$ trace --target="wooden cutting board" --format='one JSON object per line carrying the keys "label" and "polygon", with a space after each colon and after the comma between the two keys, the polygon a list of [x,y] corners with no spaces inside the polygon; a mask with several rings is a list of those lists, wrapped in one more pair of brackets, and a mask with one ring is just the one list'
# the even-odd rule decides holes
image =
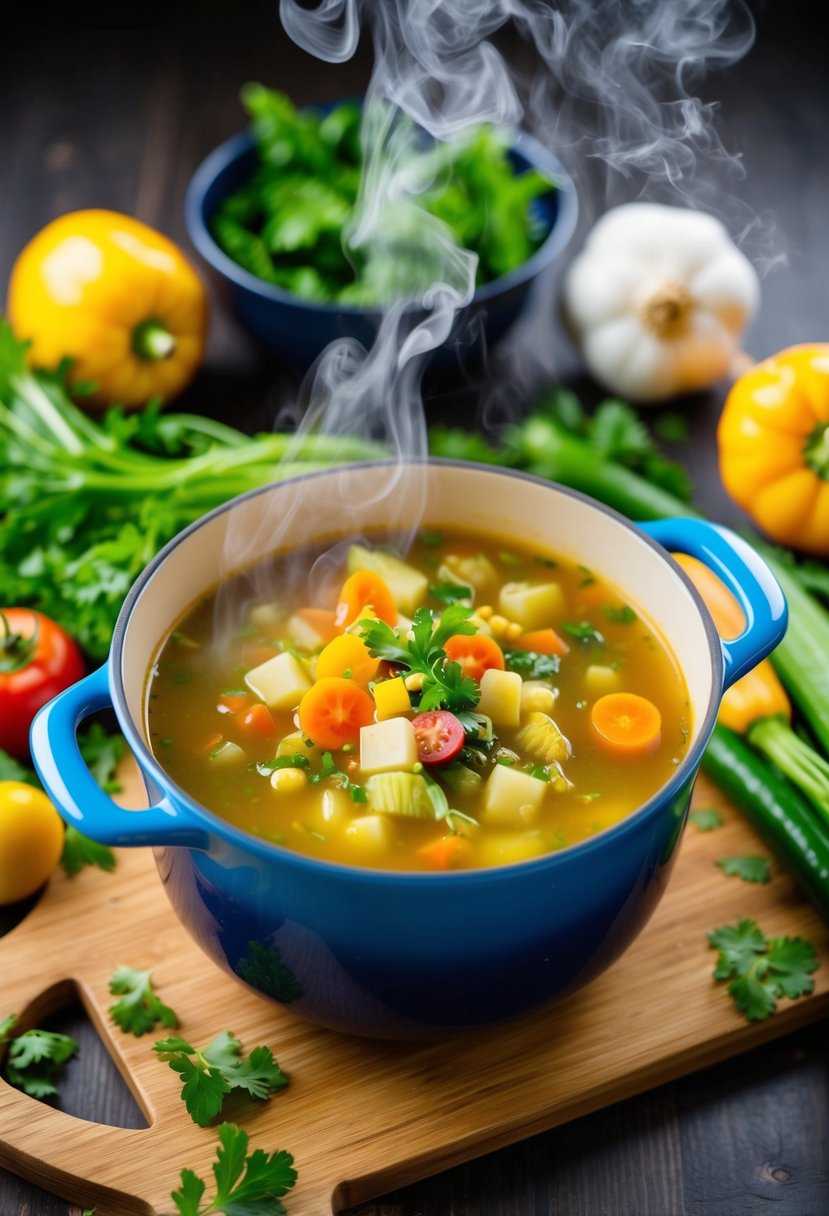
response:
{"label": "wooden cutting board", "polygon": [[[108,979],[119,964],[152,969],[156,989],[179,1014],[182,1033],[199,1046],[229,1028],[247,1047],[269,1043],[291,1084],[268,1102],[226,1105],[225,1116],[247,1128],[252,1147],[292,1151],[300,1179],[286,1202],[290,1216],[323,1216],[589,1112],[741,1051],[817,1019],[829,1009],[829,931],[775,862],[772,882],[762,887],[724,876],[714,863],[721,856],[768,852],[741,818],[701,777],[694,804],[720,808],[725,826],[705,834],[689,825],[668,892],[650,923],[628,953],[589,987],[548,1009],[496,1030],[480,1031],[449,1043],[406,1045],[365,1041],[322,1030],[262,1001],[214,967],[194,945],[167,903],[150,850],[121,851],[113,875],[89,869],[72,879],[56,875],[34,912],[0,942],[1,1016],[15,1010],[29,1027],[78,996],[151,1125],[140,1131],[93,1124],[56,1111],[0,1082],[0,1165],[103,1216],[172,1214],[171,1195],[182,1167],[191,1167],[211,1185],[216,1132],[193,1125],[179,1097],[179,1077],[150,1052],[155,1033],[139,1039],[122,1034],[108,1019]],[[705,938],[710,928],[752,916],[769,935],[801,935],[813,941],[822,958],[814,995],[781,1004],[776,1015],[756,1025],[746,1023],[711,976],[715,957]],[[136,805],[134,776],[123,799]]]}

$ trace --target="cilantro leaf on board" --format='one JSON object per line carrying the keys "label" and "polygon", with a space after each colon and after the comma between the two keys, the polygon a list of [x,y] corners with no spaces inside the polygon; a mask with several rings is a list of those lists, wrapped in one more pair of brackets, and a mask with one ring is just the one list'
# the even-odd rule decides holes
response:
{"label": "cilantro leaf on board", "polygon": [[138,1037],[154,1029],[158,1022],[169,1030],[178,1026],[178,1020],[174,1011],[160,1000],[153,990],[150,970],[141,971],[122,965],[109,980],[109,993],[121,997],[109,1009],[112,1018],[121,1029]]}
{"label": "cilantro leaf on board", "polygon": [[718,860],[714,863],[728,876],[737,877],[746,882],[765,884],[769,882],[771,877],[769,860],[764,857],[755,855],[730,856]]}
{"label": "cilantro leaf on board", "polygon": [[180,1036],[172,1036],[154,1043],[153,1051],[182,1077],[182,1098],[193,1121],[201,1126],[207,1126],[222,1109],[225,1096],[234,1089],[241,1089],[255,1097],[264,1099],[289,1083],[268,1047],[255,1047],[245,1060],[242,1056],[242,1043],[228,1031],[224,1031],[201,1051]]}
{"label": "cilantro leaf on board", "polygon": [[6,1059],[6,1076],[10,1084],[35,1098],[41,1099],[56,1095],[58,1091],[56,1081],[63,1066],[78,1050],[79,1043],[70,1036],[40,1029],[31,1029],[16,1036],[12,1033],[19,1019],[13,1014],[0,1021],[0,1042],[9,1044]]}
{"label": "cilantro leaf on board", "polygon": [[67,825],[65,832],[60,864],[68,876],[74,876],[87,866],[95,866],[106,872],[110,872],[116,868],[116,856],[110,848],[81,834],[73,825]]}
{"label": "cilantro leaf on board", "polygon": [[737,1008],[750,1021],[763,1020],[775,1012],[778,998],[787,997],[793,999],[811,992],[814,987],[813,973],[820,965],[812,943],[800,938],[766,938],[756,922],[744,917],[735,925],[722,926],[708,934],[710,947],[718,950],[717,964],[713,973],[715,980],[729,981],[727,989]]}
{"label": "cilantro leaf on board", "polygon": [[217,1129],[220,1145],[212,1169],[216,1185],[216,1194],[203,1205],[207,1185],[190,1169],[181,1170],[181,1186],[171,1196],[180,1216],[206,1216],[222,1212],[227,1216],[281,1216],[286,1210],[281,1200],[295,1184],[297,1175],[291,1154],[281,1149],[269,1154],[258,1148],[248,1156],[248,1135],[235,1124],[224,1123]]}
{"label": "cilantro leaf on board", "polygon": [[714,808],[700,808],[689,812],[688,821],[696,827],[700,832],[708,832],[720,828],[723,824],[723,819],[720,813]]}

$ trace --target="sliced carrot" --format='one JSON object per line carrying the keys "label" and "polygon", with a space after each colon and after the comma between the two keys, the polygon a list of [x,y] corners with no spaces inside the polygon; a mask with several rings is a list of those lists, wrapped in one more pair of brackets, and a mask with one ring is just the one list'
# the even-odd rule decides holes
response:
{"label": "sliced carrot", "polygon": [[335,624],[341,631],[358,619],[362,611],[370,606],[377,617],[393,627],[397,623],[398,611],[392,592],[384,579],[373,571],[358,571],[347,579],[341,590],[335,616]]}
{"label": "sliced carrot", "polygon": [[369,694],[352,680],[339,677],[326,677],[318,680],[302,698],[299,705],[299,722],[303,735],[321,747],[335,750],[347,743],[358,743],[361,726],[370,724],[374,719],[374,703]]}
{"label": "sliced carrot", "polygon": [[629,692],[609,693],[599,698],[593,705],[591,711],[591,721],[594,732],[603,746],[618,755],[637,756],[654,750],[659,745],[661,738],[661,713],[655,704],[643,696]]}
{"label": "sliced carrot", "polygon": [[552,628],[545,628],[522,634],[515,643],[517,649],[535,652],[539,654],[564,656],[569,650],[569,646],[561,636]]}
{"label": "sliced carrot", "polygon": [[339,633],[335,621],[335,615],[333,611],[311,607],[299,609],[296,614],[312,629],[317,633],[323,643],[327,643]]}
{"label": "sliced carrot", "polygon": [[348,633],[336,637],[325,646],[316,659],[316,675],[318,679],[333,676],[347,677],[350,672],[350,677],[359,684],[366,685],[376,674],[379,664],[379,659],[371,656],[367,647],[361,637]]}
{"label": "sliced carrot", "polygon": [[237,718],[237,725],[241,733],[263,739],[272,738],[276,732],[272,717],[268,709],[264,704],[256,703],[248,710]]}
{"label": "sliced carrot", "polygon": [[434,870],[446,870],[460,867],[468,861],[472,853],[472,846],[468,840],[458,835],[447,835],[418,849],[418,856],[430,865]]}
{"label": "sliced carrot", "polygon": [[220,733],[213,733],[206,738],[197,750],[202,754],[208,755],[214,751],[223,741],[223,735]]}
{"label": "sliced carrot", "polygon": [[250,705],[251,699],[247,694],[241,693],[237,694],[223,694],[219,699],[217,706],[218,712],[229,714],[236,714]]}
{"label": "sliced carrot", "polygon": [[504,654],[497,642],[487,634],[478,633],[473,635],[453,635],[446,642],[444,646],[447,657],[450,661],[459,663],[465,676],[479,681],[487,669],[505,670]]}

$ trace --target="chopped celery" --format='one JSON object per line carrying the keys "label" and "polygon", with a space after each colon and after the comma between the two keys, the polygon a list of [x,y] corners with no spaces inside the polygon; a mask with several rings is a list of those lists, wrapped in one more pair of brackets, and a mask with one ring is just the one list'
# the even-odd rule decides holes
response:
{"label": "chopped celery", "polygon": [[436,819],[435,810],[426,780],[421,775],[404,772],[375,773],[367,780],[364,786],[370,811],[426,819]]}

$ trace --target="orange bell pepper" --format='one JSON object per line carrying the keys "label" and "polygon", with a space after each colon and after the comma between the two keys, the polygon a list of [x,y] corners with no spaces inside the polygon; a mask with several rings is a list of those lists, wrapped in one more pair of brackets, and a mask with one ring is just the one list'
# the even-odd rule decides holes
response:
{"label": "orange bell pepper", "polygon": [[717,433],[721,477],[730,496],[776,541],[822,556],[829,556],[829,343],[791,347],[753,367],[736,381],[726,400]]}
{"label": "orange bell pepper", "polygon": [[139,407],[155,396],[169,402],[185,388],[202,361],[207,325],[207,299],[204,286],[192,265],[172,241],[134,218],[106,210],[87,210],[66,214],[47,225],[23,248],[12,269],[7,302],[8,319],[18,337],[30,340],[29,360],[34,366],[54,367],[67,355],[73,360],[69,383],[93,383],[96,391],[83,397],[83,403],[103,408],[115,402],[127,408]]}

